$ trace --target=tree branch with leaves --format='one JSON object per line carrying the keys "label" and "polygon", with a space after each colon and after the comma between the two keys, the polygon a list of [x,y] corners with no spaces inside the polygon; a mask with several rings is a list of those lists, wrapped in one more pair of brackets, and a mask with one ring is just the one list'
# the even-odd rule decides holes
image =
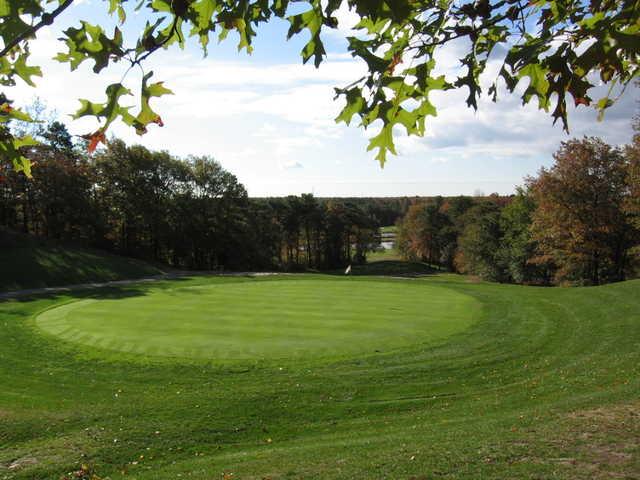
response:
{"label": "tree branch with leaves", "polygon": [[[539,107],[568,129],[568,101],[578,106],[593,106],[602,113],[613,104],[615,88],[623,89],[639,75],[640,39],[640,0],[527,0],[304,0],[103,0],[106,9],[119,22],[112,35],[88,19],[64,31],[62,41],[66,49],[54,58],[74,70],[85,61],[93,61],[96,75],[120,61],[129,64],[121,82],[106,86],[106,102],[96,103],[83,99],[75,117],[94,116],[100,123],[99,129],[86,135],[91,149],[97,147],[114,121],[122,121],[143,135],[150,124],[164,125],[160,115],[151,108],[150,99],[171,93],[162,82],[150,83],[152,72],[143,71],[137,113],[126,101],[133,93],[125,84],[126,75],[133,67],[144,69],[144,61],[157,50],[185,46],[186,39],[194,36],[205,55],[212,37],[223,42],[231,31],[239,35],[238,50],[251,53],[258,26],[279,17],[289,22],[288,38],[304,33],[307,39],[300,54],[304,63],[312,59],[317,68],[326,57],[323,34],[339,27],[338,12],[342,7],[354,11],[360,19],[347,40],[349,53],[366,64],[368,74],[345,87],[336,88],[336,97],[346,103],[336,121],[350,124],[355,116],[363,128],[378,128],[367,149],[377,150],[376,157],[383,166],[389,153],[396,154],[394,140],[398,127],[410,135],[425,135],[428,117],[437,115],[437,106],[428,98],[433,91],[467,90],[466,106],[476,109],[484,89],[495,102],[503,88],[510,94],[518,95],[525,105],[535,98]],[[42,26],[56,23],[58,17],[74,0],[0,0],[0,84],[9,88],[19,79],[33,86],[32,76],[43,76],[39,67],[29,65],[29,46]],[[25,114],[14,108],[4,95],[0,105],[0,156],[28,174],[30,165],[24,150],[32,140],[14,137],[7,125],[14,118],[25,120]],[[436,74],[442,49],[454,44],[460,48],[460,72],[451,78]],[[134,9],[147,21],[133,45],[125,45],[121,29],[130,28],[127,15]],[[480,79],[487,72],[490,59],[501,63],[496,80],[487,87]],[[597,99],[591,98],[598,82],[611,86],[609,94]],[[516,88],[524,81],[525,89]]]}

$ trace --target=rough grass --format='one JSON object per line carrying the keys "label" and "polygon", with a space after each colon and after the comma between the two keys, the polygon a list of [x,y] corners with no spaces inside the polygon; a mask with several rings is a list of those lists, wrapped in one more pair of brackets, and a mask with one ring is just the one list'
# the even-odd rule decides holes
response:
{"label": "rough grass", "polygon": [[[148,479],[279,479],[308,478],[479,479],[530,478],[534,479],[639,478],[638,457],[640,382],[640,280],[593,288],[538,288],[468,282],[454,275],[435,275],[419,279],[389,280],[360,277],[346,280],[373,287],[407,284],[406,304],[416,301],[422,285],[428,293],[436,288],[475,298],[483,306],[478,321],[439,344],[424,344],[418,334],[413,343],[388,351],[365,353],[353,351],[345,358],[299,358],[224,362],[154,361],[67,342],[39,333],[32,318],[42,310],[66,301],[93,298],[134,299],[159,295],[178,287],[218,284],[290,282],[290,278],[229,279],[203,278],[0,303],[0,479],[59,479],[62,474],[88,462],[102,477]],[[317,287],[319,281],[336,282],[336,277],[301,276],[301,281]]]}
{"label": "rough grass", "polygon": [[100,282],[144,277],[161,273],[158,269],[146,263],[123,257],[112,255],[99,251],[58,245],[50,242],[38,241],[26,236],[9,235],[6,231],[0,231],[0,291],[59,286],[89,282]]}

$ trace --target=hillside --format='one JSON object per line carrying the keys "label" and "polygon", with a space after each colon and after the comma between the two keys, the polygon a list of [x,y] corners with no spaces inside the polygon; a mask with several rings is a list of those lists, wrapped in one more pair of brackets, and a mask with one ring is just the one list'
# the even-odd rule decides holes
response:
{"label": "hillside", "polygon": [[140,261],[107,253],[102,251],[75,247],[40,240],[0,229],[0,291],[69,285],[90,282],[98,282],[145,277],[162,273],[158,268]]}

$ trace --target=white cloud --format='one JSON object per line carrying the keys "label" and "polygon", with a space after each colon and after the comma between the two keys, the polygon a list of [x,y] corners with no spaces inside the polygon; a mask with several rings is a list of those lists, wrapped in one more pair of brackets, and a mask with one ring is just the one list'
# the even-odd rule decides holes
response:
{"label": "white cloud", "polygon": [[363,75],[364,67],[356,60],[333,54],[317,69],[311,65],[302,65],[298,63],[280,63],[264,65],[254,64],[248,60],[242,61],[220,61],[209,58],[203,59],[187,54],[162,52],[162,59],[154,59],[154,68],[167,78],[180,79],[182,85],[189,88],[240,87],[257,87],[261,86],[284,87],[299,84],[303,82],[331,84],[336,86],[349,83]]}
{"label": "white cloud", "polygon": [[[345,52],[332,53],[320,69],[299,65],[299,57],[288,61],[284,58],[261,65],[252,59],[234,60],[202,59],[188,52],[160,52],[148,66],[156,72],[154,79],[164,80],[176,95],[154,99],[154,106],[164,119],[166,127],[152,126],[143,138],[124,125],[115,125],[111,132],[131,142],[140,142],[151,148],[165,149],[178,154],[212,154],[246,183],[251,193],[264,192],[268,186],[280,185],[275,193],[311,190],[316,185],[322,185],[322,194],[392,194],[472,192],[474,188],[507,190],[526,173],[533,173],[566,136],[558,126],[552,128],[550,116],[532,105],[522,108],[519,99],[504,94],[496,105],[485,97],[480,99],[478,113],[465,107],[466,91],[433,92],[430,99],[438,109],[438,116],[427,118],[427,132],[424,138],[398,135],[396,142],[400,157],[389,157],[385,170],[381,171],[373,160],[375,153],[365,151],[367,138],[377,133],[376,124],[366,131],[334,123],[343,101],[335,101],[333,87],[345,85],[362,76],[365,67]],[[104,88],[110,83],[119,81],[126,66],[122,65],[96,76],[88,62],[71,74],[66,66],[47,60],[61,50],[53,32],[44,28],[33,50],[33,63],[43,65],[46,77],[38,82],[37,90],[22,85],[7,93],[19,103],[28,103],[34,95],[40,96],[64,116],[78,108],[77,98],[104,101]],[[598,135],[613,143],[622,143],[630,139],[630,123],[639,91],[631,89],[621,103],[612,109],[604,123],[595,122],[595,111],[583,109],[570,112],[574,135]],[[459,45],[441,51],[439,72],[452,76],[459,72]],[[508,167],[508,171],[486,172],[488,176],[480,181],[474,166],[489,159]],[[71,131],[76,134],[92,131],[98,125],[90,119],[71,122]],[[140,72],[134,69],[127,80],[135,95],[139,88]],[[351,28],[347,12],[343,12],[345,29]],[[485,85],[498,67],[492,63]],[[450,178],[461,179],[465,186],[456,187]],[[132,105],[140,100],[136,96],[131,98]]]}
{"label": "white cloud", "polygon": [[334,14],[334,15],[338,21],[338,25],[337,29],[324,29],[323,32],[333,36],[344,38],[348,36],[353,36],[357,34],[357,32],[354,28],[360,20],[360,19],[354,9],[350,9],[347,2],[343,2],[338,10]]}
{"label": "white cloud", "polygon": [[280,167],[285,170],[299,169],[304,167],[303,166],[300,162],[293,160],[285,160],[287,161],[283,161],[280,163]]}

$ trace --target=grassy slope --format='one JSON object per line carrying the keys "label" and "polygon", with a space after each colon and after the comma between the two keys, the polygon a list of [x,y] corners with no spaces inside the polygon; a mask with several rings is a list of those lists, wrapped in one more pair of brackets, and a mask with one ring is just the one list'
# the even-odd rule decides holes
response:
{"label": "grassy slope", "polygon": [[[481,320],[443,345],[406,347],[402,350],[337,361],[306,361],[242,362],[232,365],[131,363],[104,359],[103,353],[58,343],[34,332],[30,316],[51,305],[91,293],[0,303],[0,420],[0,478],[53,478],[85,461],[95,466],[99,474],[115,479],[213,478],[270,479],[291,478],[463,478],[467,479],[542,478],[638,478],[640,468],[640,280],[596,288],[557,289],[469,283],[456,276],[435,276],[403,282],[444,287],[473,297],[484,304]],[[157,285],[131,286],[99,292],[100,297],[145,296],[152,290],[176,286],[174,282]],[[220,279],[183,280],[182,286],[226,280]],[[358,282],[380,282],[386,280],[359,278]],[[251,281],[281,281],[276,278]]]}
{"label": "grassy slope", "polygon": [[0,231],[0,291],[68,285],[89,282],[97,282],[144,277],[161,273],[158,269],[142,262],[127,258],[108,254],[100,251],[68,247],[45,242],[39,242],[27,237],[21,238],[13,236],[9,239],[7,233]]}

